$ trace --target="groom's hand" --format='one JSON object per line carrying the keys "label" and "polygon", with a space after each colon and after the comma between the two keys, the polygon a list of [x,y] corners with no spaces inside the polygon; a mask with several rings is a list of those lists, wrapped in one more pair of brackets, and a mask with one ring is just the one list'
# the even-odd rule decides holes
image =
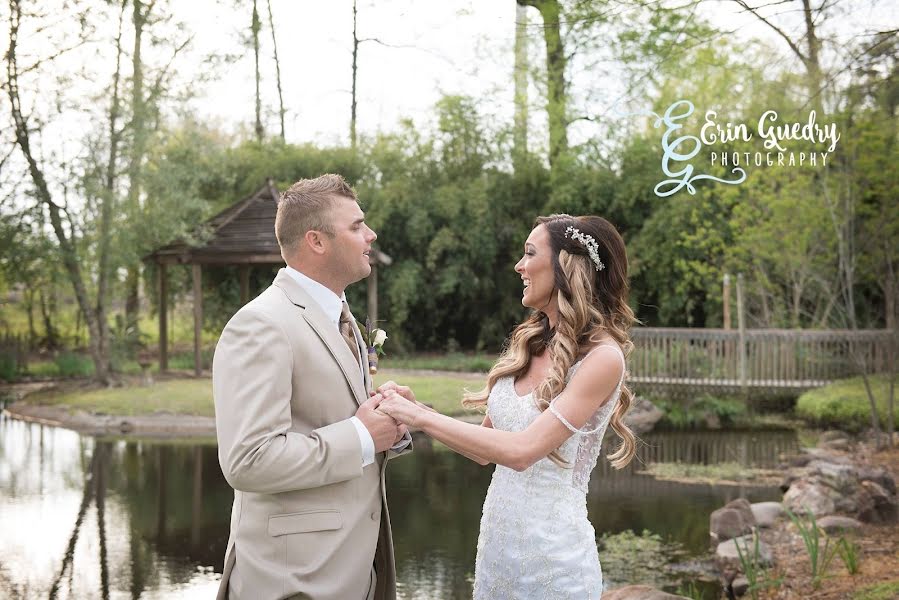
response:
{"label": "groom's hand", "polygon": [[372,437],[376,452],[383,452],[393,446],[398,436],[398,424],[392,417],[376,410],[383,398],[379,395],[375,395],[360,405],[355,415],[364,425]]}

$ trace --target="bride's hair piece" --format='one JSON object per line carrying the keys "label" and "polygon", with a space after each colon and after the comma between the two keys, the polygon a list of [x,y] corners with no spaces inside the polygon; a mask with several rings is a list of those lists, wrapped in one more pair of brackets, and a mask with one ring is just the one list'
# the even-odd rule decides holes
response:
{"label": "bride's hair piece", "polygon": [[[550,332],[547,318],[542,312],[534,310],[513,332],[498,361],[489,372],[485,389],[464,395],[463,405],[469,408],[485,406],[490,391],[498,380],[506,376],[519,377],[527,371],[532,356],[540,354],[548,347],[553,360],[548,375],[535,389],[534,398],[541,410],[546,410],[551,400],[564,390],[566,375],[578,358],[601,340],[605,332],[618,343],[626,356],[634,349],[628,333],[636,318],[628,303],[627,257],[624,242],[614,226],[603,218],[594,216],[573,217],[564,213],[536,218],[535,227],[542,224],[549,233],[555,286],[558,291],[559,319],[554,332]],[[607,458],[615,468],[623,468],[632,460],[636,449],[636,437],[623,421],[634,395],[624,382],[619,401],[610,420],[611,427],[621,439],[621,446]],[[555,450],[548,457],[561,466],[568,466]],[[580,240],[587,237],[594,242],[588,245]],[[579,236],[570,236],[569,228],[576,230]]]}

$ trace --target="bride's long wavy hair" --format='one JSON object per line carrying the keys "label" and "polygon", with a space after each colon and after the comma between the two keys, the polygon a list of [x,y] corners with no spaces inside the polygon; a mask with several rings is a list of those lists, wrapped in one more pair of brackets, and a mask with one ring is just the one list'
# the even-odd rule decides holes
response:
{"label": "bride's long wavy hair", "polygon": [[[551,367],[547,376],[534,390],[534,399],[541,411],[549,407],[549,402],[564,390],[566,374],[578,358],[601,340],[605,332],[618,343],[626,356],[634,349],[628,333],[636,318],[627,301],[629,288],[625,245],[620,235],[611,223],[598,216],[573,217],[564,213],[536,218],[534,227],[543,225],[549,234],[555,287],[558,291],[558,321],[554,330],[550,329],[547,316],[539,310],[534,311],[516,327],[499,359],[489,372],[486,387],[480,391],[466,393],[462,402],[466,408],[485,407],[491,389],[500,378],[511,376],[516,379],[527,372],[532,357],[548,349],[551,359]],[[611,427],[622,440],[616,452],[607,456],[614,468],[621,469],[631,461],[636,451],[636,438],[623,420],[632,402],[633,394],[624,382],[619,402],[610,420]],[[569,225],[592,237],[598,242],[599,257],[605,267],[597,271],[584,245],[565,236]],[[556,450],[548,457],[558,464],[568,466]]]}

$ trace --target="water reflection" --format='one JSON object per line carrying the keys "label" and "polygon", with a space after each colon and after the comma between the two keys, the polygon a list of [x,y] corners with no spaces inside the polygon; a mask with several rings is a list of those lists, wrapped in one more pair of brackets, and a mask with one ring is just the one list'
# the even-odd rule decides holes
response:
{"label": "water reflection", "polygon": [[[0,418],[0,597],[19,598],[208,598],[214,595],[226,545],[232,493],[218,467],[214,440],[183,442],[97,440],[65,430]],[[398,585],[402,599],[469,599],[481,507],[492,472],[437,446],[419,442],[417,452],[392,464],[389,474],[389,494],[397,555]],[[777,490],[702,486],[657,481],[628,469],[618,472],[601,463],[589,485],[588,512],[598,534],[645,529],[680,544],[691,555],[706,551],[709,512],[731,498],[746,494],[753,500],[777,498]],[[732,460],[769,467],[779,454],[796,447],[795,435],[787,434],[659,434],[647,436],[648,446],[640,451],[644,461],[655,457],[694,462]],[[614,572],[605,573],[610,583],[616,583]]]}

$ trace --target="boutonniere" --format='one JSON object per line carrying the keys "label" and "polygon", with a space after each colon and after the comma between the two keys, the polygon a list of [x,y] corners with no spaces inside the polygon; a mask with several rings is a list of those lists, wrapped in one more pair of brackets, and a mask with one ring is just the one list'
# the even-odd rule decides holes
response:
{"label": "boutonniere", "polygon": [[386,332],[382,329],[374,328],[370,320],[366,319],[364,327],[361,322],[358,323],[360,331],[366,344],[369,367],[369,372],[373,375],[377,373],[379,357],[385,355],[383,345],[388,338]]}

